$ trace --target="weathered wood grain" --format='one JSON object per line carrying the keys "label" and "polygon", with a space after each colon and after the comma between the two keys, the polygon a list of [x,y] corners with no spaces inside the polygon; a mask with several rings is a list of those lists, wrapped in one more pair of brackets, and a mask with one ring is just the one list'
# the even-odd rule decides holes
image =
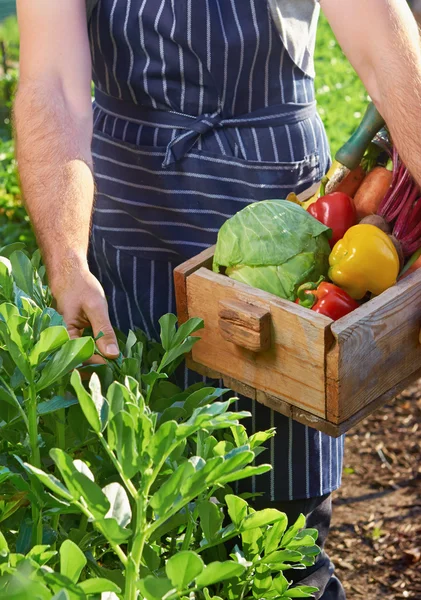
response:
{"label": "weathered wood grain", "polygon": [[[198,333],[201,340],[194,347],[192,353],[193,361],[241,382],[245,385],[278,397],[294,405],[312,411],[319,416],[325,417],[325,346],[331,321],[325,317],[267,293],[250,287],[201,267],[187,277],[187,303],[189,316],[204,318],[205,328]],[[231,343],[224,339],[219,328],[219,302],[235,300],[243,302],[270,312],[272,325],[271,330],[272,344],[270,349],[260,353],[256,353]]]}
{"label": "weathered wood grain", "polygon": [[396,285],[332,325],[331,330],[335,340],[334,348],[327,354],[327,419],[340,424],[346,421],[377,399],[398,386],[421,367],[421,346],[419,340],[421,321],[421,269]]}
{"label": "weathered wood grain", "polygon": [[206,267],[211,270],[215,246],[212,246],[201,253],[186,261],[174,269],[173,278],[174,276],[174,286],[175,292],[177,313],[179,324],[186,322],[189,318],[187,302],[187,296],[186,283],[187,277],[201,267]]}
{"label": "weathered wood grain", "polygon": [[254,352],[260,352],[271,349],[271,327],[270,312],[263,308],[251,305],[247,303],[237,300],[220,300],[218,314],[219,318],[219,326],[222,336],[225,340]]}

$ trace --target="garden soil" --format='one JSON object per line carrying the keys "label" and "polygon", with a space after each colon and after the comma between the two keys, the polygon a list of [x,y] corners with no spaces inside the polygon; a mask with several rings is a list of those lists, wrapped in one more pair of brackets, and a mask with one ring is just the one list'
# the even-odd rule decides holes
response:
{"label": "garden soil", "polygon": [[398,600],[409,598],[421,600],[421,381],[406,391],[394,401],[368,418],[347,435],[343,486],[334,495],[334,507],[331,533],[328,540],[327,549],[346,588],[348,600],[377,600],[381,599]]}

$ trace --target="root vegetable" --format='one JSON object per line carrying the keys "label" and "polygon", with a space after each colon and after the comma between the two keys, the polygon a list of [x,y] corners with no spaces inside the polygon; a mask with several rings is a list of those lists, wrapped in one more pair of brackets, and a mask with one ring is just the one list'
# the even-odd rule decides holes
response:
{"label": "root vegetable", "polygon": [[[366,176],[366,173],[363,167],[360,164],[358,167],[348,173],[346,177],[338,184],[334,191],[340,192],[344,193],[353,198],[362,184]],[[325,191],[329,192],[328,185]]]}
{"label": "root vegetable", "polygon": [[378,215],[369,215],[371,216],[364,217],[360,222],[360,224],[367,224],[376,226],[387,234],[391,234],[392,229],[390,225],[388,224],[384,218]]}
{"label": "root vegetable", "polygon": [[392,183],[393,175],[391,171],[383,167],[375,167],[371,172],[367,174],[365,178],[354,197],[354,202],[357,212],[357,216],[360,220],[365,217],[376,213],[383,199],[389,190]]}

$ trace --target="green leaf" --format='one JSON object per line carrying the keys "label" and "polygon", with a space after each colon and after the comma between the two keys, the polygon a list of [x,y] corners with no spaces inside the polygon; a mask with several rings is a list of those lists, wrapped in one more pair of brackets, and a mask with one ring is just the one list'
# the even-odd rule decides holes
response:
{"label": "green leaf", "polygon": [[0,557],[6,557],[9,552],[9,548],[6,539],[0,530]]}
{"label": "green leaf", "polygon": [[126,542],[131,537],[132,533],[131,529],[124,528],[119,525],[115,519],[111,518],[105,518],[103,519],[97,519],[93,522],[96,526],[98,530],[102,533],[107,540],[117,544],[121,544]]}
{"label": "green leaf", "polygon": [[236,527],[238,529],[243,521],[247,515],[248,504],[245,500],[237,496],[229,494],[225,496],[225,501],[227,505],[229,515],[232,521]]}
{"label": "green leaf", "polygon": [[85,389],[82,383],[81,377],[79,372],[76,369],[71,376],[71,383],[76,393],[82,410],[89,424],[95,433],[100,433],[102,425],[96,406],[90,394]]}
{"label": "green leaf", "polygon": [[175,336],[172,341],[172,346],[174,347],[180,344],[190,336],[197,331],[204,328],[204,323],[203,319],[197,318],[195,317],[190,319],[179,327]]}
{"label": "green leaf", "polygon": [[143,553],[142,558],[143,563],[148,567],[150,571],[155,571],[159,568],[161,563],[161,559],[157,551],[153,547],[148,544],[145,544]]}
{"label": "green leaf", "polygon": [[275,589],[280,595],[284,595],[285,591],[287,590],[289,586],[289,582],[288,581],[282,573],[280,573],[278,577],[276,577],[273,581],[273,585]]}
{"label": "green leaf", "polygon": [[180,490],[181,484],[194,474],[194,467],[190,461],[186,461],[177,467],[173,474],[166,480],[154,494],[150,500],[150,505],[154,510],[158,518],[165,516],[166,512],[170,509],[180,495]]}
{"label": "green leaf", "polygon": [[285,514],[275,509],[268,508],[258,511],[247,516],[242,523],[241,527],[241,531],[245,531],[253,529],[257,527],[263,527],[274,523],[277,521],[283,521],[285,518]]}
{"label": "green leaf", "polygon": [[265,539],[265,554],[269,554],[275,551],[280,545],[281,539],[284,534],[288,524],[288,520],[285,514],[284,519],[281,519],[272,526],[267,533]]}
{"label": "green leaf", "polygon": [[120,411],[109,423],[108,435],[111,447],[116,449],[118,460],[123,470],[124,475],[130,479],[138,472],[138,453],[136,439],[136,429],[134,420],[128,412]]}
{"label": "green leaf", "polygon": [[40,377],[36,384],[36,390],[41,391],[59,379],[68,372],[90,358],[94,354],[95,346],[93,339],[88,337],[67,341],[46,365],[43,369]]}
{"label": "green leaf", "polygon": [[101,594],[105,592],[111,592],[115,594],[119,594],[122,590],[117,585],[108,579],[104,579],[103,577],[96,577],[93,579],[86,579],[85,581],[81,581],[78,585],[88,597],[89,596],[95,594]]}
{"label": "green leaf", "polygon": [[131,521],[132,515],[129,499],[125,490],[122,485],[114,481],[113,483],[109,484],[102,489],[110,504],[110,508],[105,518],[113,518],[123,528],[127,526]]}
{"label": "green leaf", "polygon": [[254,528],[254,529],[243,531],[241,535],[243,547],[244,554],[247,560],[252,560],[256,555],[260,555],[264,541],[264,538],[262,530],[258,528]]}
{"label": "green leaf", "polygon": [[[283,564],[287,562],[300,562],[304,556],[301,552],[293,550],[282,550],[276,551],[276,550],[268,554],[260,560],[264,564]],[[278,542],[279,545],[279,539]]]}
{"label": "green leaf", "polygon": [[232,426],[231,429],[232,434],[237,447],[239,447],[248,444],[248,437],[246,429],[243,425],[239,425],[235,426]]}
{"label": "green leaf", "polygon": [[10,262],[7,258],[0,256],[0,287],[1,293],[6,300],[13,300],[13,288],[12,267]]}
{"label": "green leaf", "polygon": [[29,557],[42,567],[45,564],[58,553],[52,550],[49,551],[50,545],[36,545],[28,552],[27,557]]}
{"label": "green leaf", "polygon": [[86,463],[79,459],[74,459],[73,464],[77,471],[85,476],[92,481],[95,481],[94,475]]}
{"label": "green leaf", "polygon": [[15,408],[19,408],[20,406],[19,402],[15,395],[13,391],[3,378],[0,375],[0,400],[6,402]]}
{"label": "green leaf", "polygon": [[181,551],[174,555],[167,561],[165,569],[168,577],[175,588],[180,591],[185,590],[191,582],[202,573],[204,566],[203,561],[199,555],[191,551]]}
{"label": "green leaf", "polygon": [[305,536],[297,538],[295,538],[288,543],[288,548],[293,549],[297,548],[298,549],[299,549],[307,547],[314,547],[314,541],[313,537],[309,535],[305,535]]}
{"label": "green leaf", "polygon": [[28,361],[26,357],[22,352],[18,345],[13,341],[8,327],[4,321],[0,321],[0,334],[2,337],[6,347],[7,351],[16,365],[28,381],[30,380],[32,375],[30,366]]}
{"label": "green leaf", "polygon": [[92,578],[81,582],[78,584],[85,594],[88,595],[98,594],[106,592],[112,592],[116,594],[120,593],[121,589],[114,583],[107,579],[103,578]]}
{"label": "green leaf", "polygon": [[271,589],[273,581],[271,575],[270,569],[263,565],[258,565],[255,570],[255,574],[253,579],[252,590],[253,597],[257,599],[257,600],[265,597],[266,592],[267,592]]}
{"label": "green leaf", "polygon": [[39,341],[34,346],[30,354],[29,359],[32,366],[38,365],[47,355],[56,350],[64,344],[70,339],[66,328],[62,326],[56,326],[54,327],[50,327],[41,332]]}
{"label": "green leaf", "polygon": [[300,587],[295,587],[288,590],[283,594],[287,598],[308,598],[313,597],[313,594],[319,591],[317,587],[303,586],[298,586]]}
{"label": "green leaf", "polygon": [[224,517],[223,513],[219,507],[214,502],[208,501],[198,503],[198,512],[200,520],[200,524],[206,539],[209,542],[215,538],[217,533],[221,528]]}
{"label": "green leaf", "polygon": [[154,385],[156,381],[166,379],[169,377],[166,373],[158,373],[157,371],[153,370],[148,373],[141,376],[142,381],[149,387]]}
{"label": "green leaf", "polygon": [[261,465],[256,467],[252,466],[248,466],[241,470],[225,476],[223,478],[219,479],[218,483],[223,484],[229,483],[233,481],[239,481],[239,480],[266,473],[272,469],[272,466],[268,464],[269,465]]}
{"label": "green leaf", "polygon": [[305,515],[301,514],[296,521],[286,532],[282,539],[281,546],[286,547],[291,542],[300,530],[304,528],[306,524],[306,520]]}
{"label": "green leaf", "polygon": [[228,390],[219,388],[204,387],[189,394],[184,403],[184,408],[190,416],[197,407],[203,406],[207,404],[211,404],[214,400],[224,395]]}
{"label": "green leaf", "polygon": [[189,353],[192,349],[195,343],[199,341],[199,338],[195,337],[191,337],[186,339],[183,343],[178,346],[174,347],[166,353],[166,358],[162,361],[161,368],[167,367],[173,363],[179,358],[184,355]]}
{"label": "green leaf", "polygon": [[12,267],[13,276],[17,286],[29,296],[32,297],[33,293],[33,288],[34,270],[30,260],[22,251],[16,251],[10,255],[10,260]]}
{"label": "green leaf", "polygon": [[167,351],[172,347],[172,341],[176,333],[177,317],[173,314],[166,314],[159,319],[160,329],[160,336],[163,348]]}
{"label": "green leaf", "polygon": [[170,580],[166,578],[160,578],[150,575],[145,578],[146,579],[141,579],[138,583],[138,587],[141,593],[146,600],[160,600],[170,592],[173,588]]}
{"label": "green leaf", "polygon": [[52,399],[39,403],[37,407],[37,411],[38,415],[43,415],[50,414],[59,410],[78,404],[78,400],[75,398],[66,398],[59,396],[54,396]]}
{"label": "green leaf", "polygon": [[0,248],[0,256],[4,257],[9,258],[14,252],[22,250],[25,248],[25,243],[21,242],[15,242],[10,244],[9,244]]}
{"label": "green leaf", "polygon": [[98,375],[94,372],[89,382],[89,388],[91,392],[91,396],[97,412],[101,425],[101,432],[105,429],[108,419],[108,404],[106,400],[103,396],[101,390],[101,384]]}
{"label": "green leaf", "polygon": [[110,508],[110,504],[105,495],[97,484],[84,474],[79,472],[75,466],[70,456],[60,449],[54,447],[50,452],[51,457],[57,466],[70,492],[75,500],[80,501],[81,496],[84,500],[95,518],[99,519],[104,517]]}
{"label": "green leaf", "polygon": [[62,588],[59,592],[52,597],[52,600],[71,600],[69,594],[67,590],[63,589]]}
{"label": "green leaf", "polygon": [[73,583],[77,583],[81,573],[87,563],[87,560],[84,554],[77,545],[67,538],[62,544],[59,551],[60,555],[60,573],[64,576],[68,577]]}
{"label": "green leaf", "polygon": [[242,565],[233,561],[218,562],[217,561],[206,565],[202,573],[196,578],[196,585],[201,587],[212,585],[236,577],[240,577],[245,571],[245,567]]}
{"label": "green leaf", "polygon": [[24,467],[31,473],[36,476],[39,481],[46,487],[55,493],[69,501],[73,500],[73,497],[69,490],[54,476],[43,471],[27,463],[24,463]]}
{"label": "green leaf", "polygon": [[176,433],[178,426],[175,421],[168,421],[163,423],[152,437],[147,448],[148,453],[155,464],[158,464],[161,459],[168,451],[175,442],[177,442]]}

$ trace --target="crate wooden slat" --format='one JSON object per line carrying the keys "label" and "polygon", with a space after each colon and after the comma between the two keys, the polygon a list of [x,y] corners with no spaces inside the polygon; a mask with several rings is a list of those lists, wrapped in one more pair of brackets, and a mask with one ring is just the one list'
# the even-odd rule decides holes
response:
{"label": "crate wooden slat", "polygon": [[421,346],[419,340],[421,321],[421,269],[344,318],[334,323],[330,319],[268,293],[250,287],[211,270],[214,248],[210,248],[177,268],[174,275],[179,321],[184,322],[190,317],[203,317],[206,327],[197,334],[201,339],[194,347],[188,362],[189,367],[208,377],[223,379],[226,386],[296,420],[337,437],[396,395],[421,375]]}

